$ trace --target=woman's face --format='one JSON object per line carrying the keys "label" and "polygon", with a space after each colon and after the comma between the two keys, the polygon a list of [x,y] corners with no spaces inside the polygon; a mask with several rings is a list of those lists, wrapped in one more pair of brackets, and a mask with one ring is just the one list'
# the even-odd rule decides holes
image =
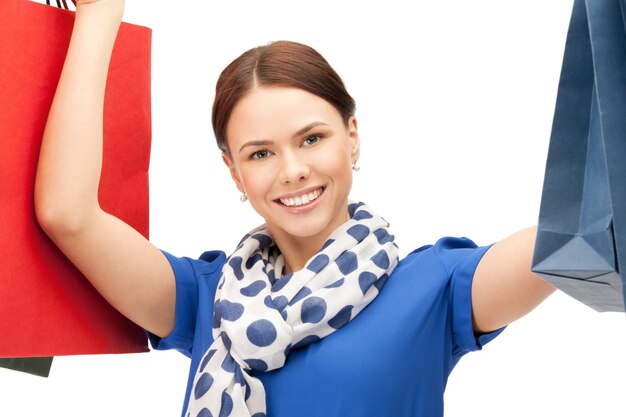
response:
{"label": "woman's face", "polygon": [[289,87],[258,87],[238,101],[232,112],[227,127],[227,134],[230,157],[224,154],[224,159],[239,190],[246,193],[252,206],[265,220],[273,236],[284,240],[310,238],[316,242],[323,242],[332,231],[348,219],[347,204],[352,181],[352,165],[358,157],[359,143],[356,120],[352,117],[346,127],[340,114],[331,104],[319,97],[301,89]]}

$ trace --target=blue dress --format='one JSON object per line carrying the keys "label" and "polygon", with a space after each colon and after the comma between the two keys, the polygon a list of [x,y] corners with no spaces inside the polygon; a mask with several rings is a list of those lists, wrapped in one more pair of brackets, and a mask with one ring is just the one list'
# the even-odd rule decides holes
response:
{"label": "blue dress", "polygon": [[[418,248],[402,259],[376,299],[343,328],[318,342],[291,351],[284,367],[270,372],[258,372],[253,375],[262,380],[266,391],[268,417],[350,417],[355,416],[434,417],[443,416],[443,396],[448,377],[454,366],[465,353],[478,350],[503,330],[476,336],[472,326],[471,286],[474,271],[488,247],[477,247],[471,240],[464,238],[442,238],[436,244]],[[201,358],[212,341],[212,315],[215,292],[221,269],[226,257],[222,251],[204,252],[200,259],[179,258],[164,252],[172,266],[176,279],[176,323],[171,334],[162,339],[150,334],[150,341],[155,349],[176,349],[191,358],[190,372],[182,411],[187,407],[194,374]]]}

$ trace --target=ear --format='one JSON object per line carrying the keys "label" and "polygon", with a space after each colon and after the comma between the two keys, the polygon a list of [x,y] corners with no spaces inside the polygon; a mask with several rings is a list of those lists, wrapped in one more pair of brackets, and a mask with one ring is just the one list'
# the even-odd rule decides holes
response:
{"label": "ear", "polygon": [[241,193],[245,193],[244,187],[239,174],[234,163],[232,161],[230,157],[224,152],[222,152],[222,159],[225,164],[229,170],[231,177],[235,183],[238,189]]}
{"label": "ear", "polygon": [[355,116],[351,116],[348,121],[348,138],[350,142],[351,151],[352,163],[356,163],[360,155],[360,140],[358,132],[358,125],[357,120]]}

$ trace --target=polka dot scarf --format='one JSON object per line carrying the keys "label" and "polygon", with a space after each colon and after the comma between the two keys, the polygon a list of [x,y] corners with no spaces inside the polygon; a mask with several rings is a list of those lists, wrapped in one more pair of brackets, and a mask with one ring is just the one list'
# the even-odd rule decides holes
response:
{"label": "polka dot scarf", "polygon": [[280,277],[285,262],[264,224],[247,234],[224,265],[214,304],[213,331],[214,340],[202,359],[196,373],[186,416],[191,417],[266,416],[265,390],[260,380],[250,375],[250,371],[269,371],[282,367],[290,350],[315,342],[344,326],[375,298],[398,262],[398,249],[388,231],[388,222],[376,215],[364,203],[350,203],[349,208],[350,219],[331,234],[319,252],[309,259],[302,270]]}

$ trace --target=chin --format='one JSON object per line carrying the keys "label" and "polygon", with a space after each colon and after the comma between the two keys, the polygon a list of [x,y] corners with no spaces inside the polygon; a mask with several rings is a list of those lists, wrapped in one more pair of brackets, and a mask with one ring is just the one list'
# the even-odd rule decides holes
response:
{"label": "chin", "polygon": [[295,239],[311,239],[321,246],[328,237],[339,225],[344,223],[345,219],[330,215],[329,213],[318,213],[320,216],[311,216],[307,218],[293,219],[287,221],[283,218],[273,224],[270,228],[277,231],[285,236],[289,236]]}
{"label": "chin", "polygon": [[[327,230],[328,228],[328,222],[323,222],[323,224],[315,224],[318,222],[304,221],[297,224],[291,224],[287,225],[283,224],[276,224],[275,228],[285,234],[297,238],[312,238],[321,237],[320,235],[324,233],[329,235],[332,231]],[[323,236],[324,240],[328,236]]]}

